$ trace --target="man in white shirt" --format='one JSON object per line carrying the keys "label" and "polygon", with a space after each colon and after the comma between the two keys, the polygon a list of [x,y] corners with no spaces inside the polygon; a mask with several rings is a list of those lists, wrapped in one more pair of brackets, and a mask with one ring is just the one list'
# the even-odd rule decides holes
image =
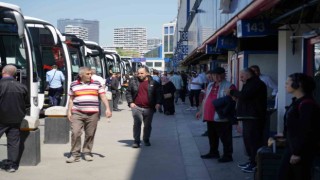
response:
{"label": "man in white shirt", "polygon": [[63,73],[59,70],[58,69],[57,65],[53,65],[51,70],[46,73],[46,81],[49,86],[49,95],[50,105],[55,106],[56,106],[60,105],[61,97],[63,93],[63,88],[62,84],[65,80],[65,77]]}
{"label": "man in white shirt", "polygon": [[92,74],[91,79],[95,81],[99,81],[100,83],[103,87],[105,89],[106,80],[100,76],[99,77],[96,73],[96,69],[97,68],[93,67],[91,69]]}
{"label": "man in white shirt", "polygon": [[[202,87],[203,82],[202,81],[201,77],[197,75],[198,74],[194,71],[192,71],[192,77],[189,84],[190,84],[190,93],[189,95],[190,107],[185,110],[197,110],[199,106],[199,98]],[[194,104],[194,98],[195,100],[195,107]]]}

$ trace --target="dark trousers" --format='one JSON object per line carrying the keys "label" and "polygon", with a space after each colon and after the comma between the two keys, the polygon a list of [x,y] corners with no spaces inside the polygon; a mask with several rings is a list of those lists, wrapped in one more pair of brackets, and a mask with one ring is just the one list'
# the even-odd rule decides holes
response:
{"label": "dark trousers", "polygon": [[144,125],[143,132],[143,139],[144,141],[148,141],[150,138],[152,127],[152,122],[154,111],[153,109],[149,108],[143,108],[136,106],[138,107],[132,108],[132,113],[134,121],[133,130],[133,135],[135,143],[140,143],[141,129],[142,121]]}
{"label": "dark trousers", "polygon": [[301,155],[301,161],[298,163],[294,165],[290,164],[290,158],[292,154],[292,153],[289,148],[286,148],[284,154],[283,153],[281,164],[279,169],[278,180],[311,180],[312,169],[314,157],[314,154],[310,148],[310,152],[306,152]]}
{"label": "dark trousers", "polygon": [[219,136],[218,137],[221,141],[223,145],[223,156],[228,157],[232,157],[233,149],[232,132],[232,124],[229,122],[213,122],[213,125],[215,133]]}
{"label": "dark trousers", "polygon": [[8,160],[10,164],[11,162],[14,166],[18,166],[19,162],[20,136],[20,123],[18,124],[0,124],[0,139],[4,133],[6,134],[7,138],[7,150]]}
{"label": "dark trousers", "polygon": [[214,126],[214,122],[212,121],[207,121],[207,128],[209,143],[210,149],[209,153],[212,154],[219,154],[218,148],[219,146],[219,139],[218,135],[215,130]]}
{"label": "dark trousers", "polygon": [[50,105],[54,106],[58,106],[60,105],[61,97],[63,93],[63,88],[61,87],[59,88],[49,88],[49,95]]}
{"label": "dark trousers", "polygon": [[201,89],[197,90],[191,90],[189,96],[190,104],[192,108],[194,106],[194,102],[193,98],[195,98],[196,107],[199,107],[199,97],[201,90]]}
{"label": "dark trousers", "polygon": [[187,90],[184,88],[182,89],[181,89],[180,93],[180,97],[183,103],[185,102],[186,94]]}
{"label": "dark trousers", "polygon": [[114,91],[112,92],[113,104],[113,109],[118,109],[118,105],[120,97],[120,91]]}
{"label": "dark trousers", "polygon": [[249,161],[254,164],[256,164],[255,157],[256,157],[257,151],[263,145],[264,125],[264,120],[262,119],[245,119],[247,120],[243,120],[243,139],[246,152],[249,157]]}

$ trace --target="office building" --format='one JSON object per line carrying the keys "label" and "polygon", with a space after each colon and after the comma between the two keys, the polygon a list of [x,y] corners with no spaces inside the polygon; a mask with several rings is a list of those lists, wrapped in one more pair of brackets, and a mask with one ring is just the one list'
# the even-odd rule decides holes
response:
{"label": "office building", "polygon": [[114,40],[113,40],[115,48],[116,47],[121,47],[125,50],[130,50],[135,51],[140,53],[140,56],[143,56],[146,51],[147,53],[147,32],[146,28],[138,27],[134,27],[136,28],[115,28],[114,31],[114,37],[113,35]]}
{"label": "office building", "polygon": [[88,29],[84,27],[76,26],[69,25],[65,27],[65,33],[68,34],[72,34],[77,36],[77,37],[86,41],[88,40]]}
{"label": "office building", "polygon": [[99,21],[95,20],[76,19],[58,19],[57,24],[57,28],[58,28],[60,32],[65,33],[65,27],[69,25],[82,27],[87,28],[88,32],[88,40],[91,41],[97,42],[99,45]]}

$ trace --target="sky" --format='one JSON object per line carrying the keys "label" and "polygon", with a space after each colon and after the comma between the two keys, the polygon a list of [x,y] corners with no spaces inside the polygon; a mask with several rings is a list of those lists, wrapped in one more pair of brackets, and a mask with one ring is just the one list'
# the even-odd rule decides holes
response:
{"label": "sky", "polygon": [[4,2],[14,4],[19,6],[25,16],[29,16],[45,20],[57,27],[57,20],[61,18],[67,18],[72,19],[79,18],[89,20],[98,20],[100,23],[100,45],[103,46],[107,45],[111,46],[113,42],[113,29],[123,27],[143,27],[147,29],[147,38],[161,38],[162,32],[162,25],[173,21],[176,17],[178,12],[177,7],[178,3],[177,0],[55,0],[57,1],[49,0],[1,0]]}

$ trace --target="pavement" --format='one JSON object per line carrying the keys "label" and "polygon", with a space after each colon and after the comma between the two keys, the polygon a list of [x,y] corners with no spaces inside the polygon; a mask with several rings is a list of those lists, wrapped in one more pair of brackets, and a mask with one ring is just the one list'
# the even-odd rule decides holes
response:
{"label": "pavement", "polygon": [[[130,109],[126,103],[119,105],[121,112],[113,112],[113,117],[108,119],[104,117],[100,119],[97,130],[93,150],[94,160],[90,162],[82,160],[76,163],[66,163],[65,159],[69,152],[70,148],[70,142],[66,144],[44,144],[44,120],[40,119],[41,162],[35,166],[20,166],[19,170],[14,173],[9,173],[4,171],[0,171],[0,180],[83,180],[91,179],[98,180],[102,179],[115,180],[230,180],[253,179],[253,174],[244,173],[236,166],[240,162],[244,162],[248,159],[245,155],[242,141],[242,137],[234,137],[233,140],[234,147],[233,162],[225,163],[218,163],[216,159],[201,159],[200,155],[209,152],[208,138],[200,135],[206,130],[206,124],[201,121],[195,119],[195,111],[186,111],[187,105],[180,104],[176,105],[176,114],[171,116],[167,116],[162,113],[155,113],[153,120],[153,127],[150,141],[152,146],[148,147],[141,144],[141,148],[135,149],[131,147],[133,142],[132,133],[133,120]],[[0,140],[0,159],[7,159],[6,139],[5,134]],[[220,142],[220,153],[222,153],[222,146]]]}

